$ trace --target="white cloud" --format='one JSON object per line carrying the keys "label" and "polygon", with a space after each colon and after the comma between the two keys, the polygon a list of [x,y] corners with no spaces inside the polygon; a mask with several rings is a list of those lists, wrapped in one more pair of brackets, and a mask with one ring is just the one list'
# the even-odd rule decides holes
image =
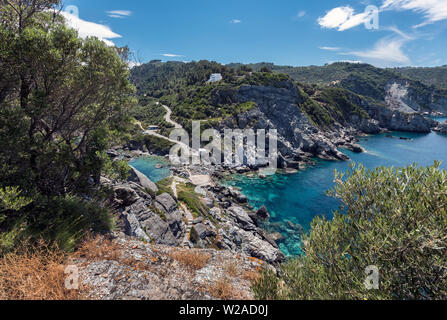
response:
{"label": "white cloud", "polygon": [[105,42],[108,46],[114,46],[114,43],[110,39],[121,38],[122,36],[114,32],[107,26],[89,21],[83,20],[74,15],[67,12],[60,12],[66,20],[67,24],[74,29],[78,31],[78,33],[81,38],[92,37],[96,37],[101,40]]}
{"label": "white cloud", "polygon": [[143,63],[133,61],[128,61],[127,63],[130,69],[134,68],[132,67],[141,66],[142,64]]}
{"label": "white cloud", "polygon": [[394,26],[390,26],[392,27],[385,27],[382,29],[392,31],[394,32],[403,38],[407,40],[414,40],[415,38],[415,37],[406,33],[405,33],[396,27]]}
{"label": "white cloud", "polygon": [[233,19],[229,22],[232,24],[238,24],[242,22],[241,20],[237,19]]}
{"label": "white cloud", "polygon": [[422,13],[425,15],[426,21],[413,27],[420,27],[428,24],[447,19],[447,0],[384,0],[383,4],[381,8],[385,10],[390,10],[394,9],[399,10],[409,10]]}
{"label": "white cloud", "polygon": [[[447,19],[447,0],[383,0],[380,11],[391,10],[408,10],[424,14],[426,20],[422,23],[414,26],[416,28]],[[370,19],[370,14],[366,12],[357,14],[355,14],[354,9],[349,6],[343,6],[334,8],[326,13],[326,15],[318,19],[318,23],[324,28],[335,29],[342,31],[352,28],[366,22]]]}
{"label": "white cloud", "polygon": [[337,29],[338,31],[342,31],[350,29],[366,22],[370,20],[370,14],[367,12],[356,14],[355,13],[353,8],[349,6],[345,6],[343,7],[337,7],[327,12],[325,16],[318,19],[318,23],[319,23],[321,27],[331,29]]}
{"label": "white cloud", "polygon": [[162,54],[162,56],[167,57],[172,57],[170,58],[175,57],[185,57],[182,55],[168,53],[164,53],[166,54]]}
{"label": "white cloud", "polygon": [[114,18],[121,18],[129,17],[132,13],[131,11],[125,10],[110,10],[112,11],[107,11],[108,16]]}
{"label": "white cloud", "polygon": [[384,65],[405,64],[407,65],[411,63],[409,58],[402,50],[403,45],[405,44],[405,40],[402,39],[386,38],[378,41],[371,50],[347,52],[343,54],[351,55],[369,60],[373,63],[376,63],[380,65]]}
{"label": "white cloud", "polygon": [[306,11],[302,10],[297,13],[297,17],[300,18],[304,17],[306,15]]}
{"label": "white cloud", "polygon": [[334,47],[322,46],[323,47],[319,47],[319,49],[329,51],[337,51],[342,49],[338,47]]}

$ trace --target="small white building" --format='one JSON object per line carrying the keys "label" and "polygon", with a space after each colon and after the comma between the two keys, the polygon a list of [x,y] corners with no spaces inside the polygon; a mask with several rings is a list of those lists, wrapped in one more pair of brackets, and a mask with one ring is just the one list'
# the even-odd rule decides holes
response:
{"label": "small white building", "polygon": [[158,131],[159,129],[159,127],[155,125],[150,125],[152,126],[149,126],[147,130],[150,131]]}
{"label": "small white building", "polygon": [[208,82],[209,83],[213,83],[218,82],[222,80],[223,80],[223,78],[221,74],[222,73],[213,73],[215,74],[211,74],[210,78]]}

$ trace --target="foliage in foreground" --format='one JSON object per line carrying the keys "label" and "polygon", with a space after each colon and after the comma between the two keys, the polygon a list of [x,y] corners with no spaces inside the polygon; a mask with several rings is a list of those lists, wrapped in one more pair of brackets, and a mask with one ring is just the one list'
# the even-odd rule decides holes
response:
{"label": "foliage in foreground", "polygon": [[[310,233],[302,238],[304,255],[288,262],[281,267],[280,277],[269,271],[264,272],[262,277],[252,286],[257,299],[447,299],[447,171],[439,169],[439,162],[434,165],[426,168],[412,165],[405,168],[378,168],[372,171],[366,169],[362,166],[354,167],[345,175],[336,173],[336,187],[329,193],[341,201],[340,212],[336,212],[332,221],[317,217],[312,224]],[[367,275],[365,271],[368,266],[376,266],[379,270],[379,290],[368,290],[365,285]]]}
{"label": "foliage in foreground", "polygon": [[104,195],[98,184],[102,174],[122,178],[127,169],[122,162],[112,162],[105,152],[113,144],[123,141],[130,126],[128,110],[136,102],[133,96],[135,88],[128,81],[129,69],[125,58],[127,50],[109,47],[97,38],[80,39],[76,31],[67,27],[62,16],[50,11],[60,5],[60,0],[38,0],[34,1],[0,1],[0,254],[11,249],[25,237],[44,238],[59,244],[61,248],[71,248],[80,236],[91,228],[101,228],[112,225],[103,204]]}

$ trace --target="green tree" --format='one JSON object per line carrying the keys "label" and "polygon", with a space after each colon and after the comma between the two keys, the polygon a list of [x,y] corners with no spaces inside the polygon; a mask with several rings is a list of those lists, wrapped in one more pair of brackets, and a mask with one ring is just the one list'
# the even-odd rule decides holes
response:
{"label": "green tree", "polygon": [[[447,299],[447,171],[439,169],[439,162],[425,169],[414,164],[405,168],[380,168],[370,171],[361,166],[355,167],[345,175],[336,173],[336,187],[329,193],[341,201],[340,211],[335,213],[332,221],[322,218],[316,218],[312,224],[310,232],[303,237],[303,255],[284,264],[281,268],[280,277],[270,271],[264,272],[261,280],[254,284],[253,289],[258,299]],[[379,290],[368,290],[364,283],[368,275],[364,272],[368,266],[376,266],[379,271]]]}
{"label": "green tree", "polygon": [[264,73],[272,73],[272,70],[269,68],[265,66],[261,68],[259,72]]}
{"label": "green tree", "polygon": [[8,211],[18,211],[23,208],[30,204],[32,200],[25,197],[21,196],[21,192],[18,187],[7,187],[3,188],[0,188],[0,224],[6,219],[6,215]]}
{"label": "green tree", "polygon": [[[3,167],[0,171],[0,179],[4,185],[20,185],[25,192],[38,192],[44,195],[62,195],[74,192],[84,193],[97,183],[105,160],[102,154],[109,146],[112,140],[116,139],[128,124],[127,110],[134,102],[134,89],[128,80],[129,72],[127,64],[118,56],[115,50],[96,38],[80,39],[75,31],[66,27],[60,19],[53,19],[52,14],[38,11],[58,3],[55,1],[18,1],[16,6],[14,1],[5,1],[7,9],[15,14],[1,17],[7,22],[2,23],[0,43],[1,65],[7,65],[10,71],[2,75],[0,92],[2,92],[0,138],[1,149],[0,158]],[[48,19],[48,24],[41,24],[44,18]],[[16,25],[23,26],[17,30]],[[40,6],[34,5],[41,2]]]}
{"label": "green tree", "polygon": [[60,0],[0,0],[0,187],[3,204],[23,204],[24,198],[33,201],[25,206],[2,209],[3,218],[0,222],[0,247],[12,247],[22,236],[31,237],[38,235],[54,240],[63,242],[62,247],[72,248],[74,243],[90,228],[100,230],[113,226],[103,202],[104,194],[99,185],[100,175],[108,175],[114,178],[124,177],[127,169],[123,162],[112,162],[105,152],[111,144],[124,141],[131,124],[128,111],[136,102],[134,97],[135,89],[129,82],[129,69],[127,64],[128,48],[114,48],[95,38],[80,39],[76,31],[67,27],[58,11]]}

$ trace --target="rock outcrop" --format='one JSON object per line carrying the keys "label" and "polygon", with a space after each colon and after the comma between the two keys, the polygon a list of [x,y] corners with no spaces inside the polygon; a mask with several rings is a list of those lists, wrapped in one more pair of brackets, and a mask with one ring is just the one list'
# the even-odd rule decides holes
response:
{"label": "rock outcrop", "polygon": [[404,113],[417,113],[421,114],[425,112],[432,113],[434,112],[447,113],[447,99],[444,92],[442,92],[434,87],[426,87],[412,80],[395,79],[390,81],[385,88],[386,96],[385,101],[388,107],[394,110],[398,110]]}
{"label": "rock outcrop", "polygon": [[[278,133],[279,166],[283,168],[298,168],[299,163],[313,157],[317,157],[328,160],[349,160],[347,156],[338,150],[344,147],[355,152],[364,152],[362,148],[355,144],[355,136],[359,134],[375,134],[388,130],[428,133],[435,127],[436,122],[423,116],[422,109],[416,101],[412,100],[410,89],[404,84],[391,83],[387,88],[388,95],[383,104],[367,99],[355,94],[347,92],[346,95],[352,104],[364,109],[367,115],[350,114],[326,127],[316,126],[302,110],[302,105],[307,99],[294,83],[290,81],[284,81],[274,86],[244,85],[237,89],[221,90],[217,89],[212,93],[213,101],[216,105],[227,103],[254,103],[255,107],[248,111],[226,119],[221,124],[220,131],[226,128],[241,129],[262,129],[269,130],[276,129]],[[236,168],[239,172],[244,168]],[[258,162],[259,167],[264,165]]]}
{"label": "rock outcrop", "polygon": [[[207,248],[214,247],[239,253],[258,258],[273,265],[277,265],[285,259],[274,242],[267,238],[264,232],[258,228],[258,218],[255,213],[243,207],[247,201],[246,197],[236,190],[224,187],[203,187],[197,195],[208,208],[208,214],[200,216],[192,222],[188,247]],[[113,193],[112,205],[119,215],[121,223],[121,230],[125,235],[151,243],[176,247],[180,245],[185,245],[184,240],[189,231],[185,223],[188,219],[187,215],[174,198],[168,193],[158,194],[150,187],[152,183],[148,178],[143,179],[139,177],[140,184],[134,181],[138,175],[138,171],[126,182],[113,182],[102,177],[102,184],[112,189]],[[260,220],[268,220],[268,214],[260,214]],[[144,188],[141,181],[147,186]]]}
{"label": "rock outcrop", "polygon": [[152,192],[156,193],[158,192],[158,188],[155,183],[154,183],[142,173],[138,171],[138,170],[131,166],[130,167],[131,169],[129,173],[130,173],[129,181],[131,181],[140,184],[143,188],[147,188],[151,190]]}
{"label": "rock outcrop", "polygon": [[[349,158],[338,150],[336,145],[330,141],[332,137],[312,124],[307,116],[301,111],[299,104],[303,102],[304,98],[296,86],[291,82],[286,81],[277,87],[253,86],[243,86],[234,92],[220,91],[214,92],[214,98],[216,103],[222,103],[222,101],[234,101],[238,103],[242,103],[251,102],[256,104],[256,107],[244,113],[240,114],[235,118],[231,118],[227,119],[221,123],[221,129],[227,128],[240,129],[263,129],[267,132],[272,129],[276,129],[278,134],[278,150],[280,154],[280,165],[285,167],[289,164],[303,160],[311,156],[317,156],[324,159],[331,160],[347,160]],[[259,167],[264,164],[258,163]]]}
{"label": "rock outcrop", "polygon": [[[253,300],[253,294],[250,290],[251,280],[257,276],[259,268],[268,267],[262,261],[243,255],[238,255],[228,251],[185,249],[150,244],[124,237],[117,237],[110,246],[113,251],[95,258],[94,252],[89,252],[90,258],[81,258],[71,262],[79,267],[79,274],[81,285],[86,287],[86,295],[88,299],[99,300],[209,300],[222,299]],[[218,289],[225,284],[226,293]]]}
{"label": "rock outcrop", "polygon": [[446,134],[447,134],[447,121],[443,123],[439,123],[437,127],[434,130],[441,133]]}
{"label": "rock outcrop", "polygon": [[427,118],[420,114],[416,113],[403,113],[396,110],[392,110],[382,106],[375,105],[371,105],[367,104],[366,109],[370,116],[377,119],[381,127],[389,130],[396,131],[401,131],[423,133],[429,133],[436,124],[434,120]]}
{"label": "rock outcrop", "polygon": [[[174,246],[178,245],[183,231],[185,227],[182,218],[182,214],[178,209],[176,202],[169,194],[162,194],[154,199],[143,186],[132,181],[124,182],[113,182],[102,177],[102,184],[108,187],[112,188],[114,195],[112,201],[112,205],[119,214],[122,229],[126,235],[154,243]],[[152,183],[148,178],[145,179]]]}

